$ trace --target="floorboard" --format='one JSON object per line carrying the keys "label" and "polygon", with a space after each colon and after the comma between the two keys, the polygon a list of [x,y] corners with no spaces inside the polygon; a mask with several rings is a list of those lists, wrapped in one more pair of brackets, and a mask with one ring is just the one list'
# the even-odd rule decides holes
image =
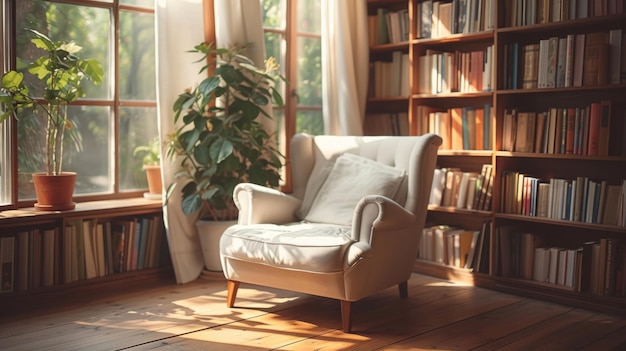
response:
{"label": "floorboard", "polygon": [[25,350],[129,350],[133,351],[206,350],[282,350],[286,351],[313,350],[529,350],[615,350],[626,349],[626,320],[620,317],[502,293],[421,275],[414,274],[408,285],[408,298],[400,298],[397,287],[390,288],[353,304],[353,333],[347,334],[341,331],[340,303],[335,300],[244,284],[240,287],[234,309],[225,307],[226,281],[202,279],[183,285],[168,283],[147,287],[64,299],[36,306],[28,306],[0,315],[0,349],[8,351]]}

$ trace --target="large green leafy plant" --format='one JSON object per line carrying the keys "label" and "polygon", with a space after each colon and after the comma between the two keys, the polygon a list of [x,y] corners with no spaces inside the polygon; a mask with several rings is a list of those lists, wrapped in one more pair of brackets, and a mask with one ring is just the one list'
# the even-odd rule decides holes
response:
{"label": "large green leafy plant", "polygon": [[210,72],[197,86],[182,93],[174,103],[175,123],[181,123],[181,127],[169,137],[168,156],[180,159],[181,170],[176,174],[177,180],[168,187],[167,199],[178,184],[182,184],[182,210],[186,215],[201,211],[200,217],[210,217],[215,220],[231,220],[236,218],[237,213],[232,196],[233,189],[238,183],[247,182],[274,187],[279,186],[282,156],[275,146],[273,136],[267,133],[259,119],[271,117],[263,108],[272,103],[283,105],[282,97],[275,87],[277,80],[282,78],[278,73],[278,67],[272,58],[267,59],[264,70],[256,68],[251,60],[242,54],[243,47],[223,48],[214,48],[212,44],[202,43],[189,52],[202,54],[199,62],[206,62],[199,73]]}
{"label": "large green leafy plant", "polygon": [[17,119],[22,118],[38,118],[39,114],[43,113],[46,120],[45,152],[46,168],[46,173],[50,175],[59,175],[62,171],[64,138],[68,130],[72,129],[73,124],[68,113],[69,104],[77,99],[86,96],[81,86],[85,78],[97,85],[101,83],[104,75],[103,67],[96,59],[81,59],[75,54],[82,49],[73,42],[53,41],[45,35],[35,30],[29,30],[34,36],[32,43],[38,48],[44,51],[42,55],[28,65],[27,71],[44,85],[43,96],[39,97],[32,96],[26,84],[24,73],[14,70],[9,71],[2,75],[0,90],[0,104],[2,108],[0,115],[0,124],[12,116]]}

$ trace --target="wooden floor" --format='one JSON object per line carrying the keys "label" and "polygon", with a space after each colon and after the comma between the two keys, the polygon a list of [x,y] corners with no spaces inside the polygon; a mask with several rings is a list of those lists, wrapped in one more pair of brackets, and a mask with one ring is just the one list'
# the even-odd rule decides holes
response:
{"label": "wooden floor", "polygon": [[0,350],[290,350],[566,350],[626,350],[626,319],[618,317],[500,293],[489,290],[456,284],[415,274],[409,282],[409,298],[400,299],[396,288],[392,288],[355,303],[353,307],[353,334],[341,332],[340,303],[333,300],[242,284],[239,291],[235,309],[225,308],[226,281],[201,279],[186,285],[165,284],[124,291],[115,296],[108,294],[73,297],[72,304],[49,303],[46,308],[38,307],[0,315]]}

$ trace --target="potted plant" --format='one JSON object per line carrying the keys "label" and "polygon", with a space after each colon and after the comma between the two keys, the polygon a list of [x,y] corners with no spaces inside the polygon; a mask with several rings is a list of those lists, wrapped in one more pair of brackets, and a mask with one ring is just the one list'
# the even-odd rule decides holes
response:
{"label": "potted plant", "polygon": [[143,168],[146,172],[149,192],[143,195],[148,198],[159,198],[162,192],[161,169],[161,157],[160,159],[161,146],[160,141],[158,136],[156,136],[146,145],[137,146],[134,150],[133,154],[134,156],[143,155],[142,160]]}
{"label": "potted plant", "polygon": [[[30,118],[38,119],[40,115],[46,120],[45,149],[46,173],[33,173],[37,202],[34,206],[41,210],[63,210],[72,209],[76,206],[72,201],[73,192],[76,176],[75,172],[66,172],[62,171],[64,136],[74,126],[67,111],[70,103],[85,95],[82,89],[82,83],[85,78],[96,84],[101,84],[104,74],[102,66],[96,59],[82,59],[75,55],[82,48],[73,42],[54,41],[38,31],[28,29],[35,37],[30,41],[44,53],[27,66],[27,72],[42,83],[44,89],[42,98],[32,96],[25,81],[24,73],[14,70],[9,71],[2,75],[0,91],[0,105],[2,109],[0,116],[0,123],[13,116],[16,120]],[[55,192],[64,189],[60,194]]]}
{"label": "potted plant", "polygon": [[[189,52],[202,54],[199,62],[206,62],[199,72],[211,71],[197,86],[182,93],[174,103],[175,122],[182,125],[169,138],[168,157],[180,159],[180,170],[176,175],[177,180],[168,187],[166,198],[179,186],[182,198],[182,212],[188,215],[197,213],[201,219],[209,219],[213,222],[228,221],[224,226],[229,225],[238,218],[232,195],[234,187],[239,183],[247,182],[274,187],[279,185],[283,157],[276,148],[271,135],[265,131],[259,118],[270,118],[263,108],[272,103],[282,105],[282,97],[275,87],[276,80],[283,78],[278,73],[278,66],[273,58],[266,59],[264,71],[256,68],[251,60],[242,54],[243,47],[214,48],[212,44],[202,43]],[[221,235],[221,229],[209,239],[200,227],[199,233],[204,253],[206,266],[210,270],[221,270],[216,243]],[[204,226],[207,221],[199,221],[196,226]]]}

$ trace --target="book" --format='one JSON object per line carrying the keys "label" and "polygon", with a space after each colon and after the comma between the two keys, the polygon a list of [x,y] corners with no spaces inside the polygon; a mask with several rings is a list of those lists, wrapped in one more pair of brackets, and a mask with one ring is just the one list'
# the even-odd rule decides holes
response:
{"label": "book", "polygon": [[547,138],[546,134],[547,128],[547,112],[540,112],[536,114],[536,125],[535,138],[534,142],[533,151],[537,153],[547,153]]}
{"label": "book", "polygon": [[519,272],[518,276],[523,279],[532,280],[533,278],[534,255],[537,248],[542,246],[546,243],[542,238],[534,234],[525,232],[519,234],[520,249],[519,262]]}
{"label": "book", "polygon": [[622,60],[626,60],[626,58],[622,57],[622,49],[623,38],[622,29],[614,29],[609,31],[609,78],[608,80],[610,84],[619,84],[621,81],[621,74]]}
{"label": "book", "polygon": [[586,34],[582,33],[575,35],[574,52],[574,61],[572,77],[572,86],[579,87],[583,85],[583,65],[585,61],[585,48]]}
{"label": "book", "polygon": [[517,126],[516,119],[516,110],[505,110],[504,115],[502,131],[502,151],[514,151],[515,143],[515,138],[517,134],[516,127]]}
{"label": "book", "polygon": [[518,235],[518,233],[514,233],[512,227],[508,226],[501,226],[497,228],[497,232],[499,241],[500,265],[500,275],[503,277],[515,277],[514,270],[513,266],[518,263],[513,261],[515,261],[515,256],[516,248],[513,247],[513,237]]}
{"label": "book", "polygon": [[450,108],[449,112],[451,120],[451,148],[454,150],[462,150],[464,142],[463,125],[463,118],[464,108]]}
{"label": "book", "polygon": [[557,134],[555,144],[556,154],[565,154],[565,150],[567,146],[567,108],[558,108],[557,125],[557,129],[558,127]]}
{"label": "book", "polygon": [[608,36],[608,32],[595,32],[591,33],[586,33],[583,69],[582,85],[587,86],[602,85],[607,84],[608,73],[607,69],[609,53]]}
{"label": "book", "polygon": [[29,240],[30,244],[29,251],[29,266],[30,270],[29,281],[29,289],[36,289],[41,287],[42,279],[42,232],[38,229],[34,229],[29,232],[30,236]]}
{"label": "book", "polygon": [[559,247],[550,247],[549,250],[549,261],[548,278],[548,282],[552,284],[557,284],[557,278],[559,270],[559,258],[560,252],[564,250]]}
{"label": "book", "polygon": [[446,37],[451,35],[454,31],[451,25],[455,22],[452,19],[453,14],[452,11],[452,2],[440,2],[438,7],[437,24],[438,24],[437,35],[439,37]]}
{"label": "book", "polygon": [[111,236],[110,257],[112,261],[111,264],[111,273],[120,273],[125,271],[126,249],[125,247],[126,243],[126,237],[130,224],[128,221],[115,221],[111,223]]}
{"label": "book", "polygon": [[421,38],[432,38],[431,34],[433,7],[433,0],[425,0],[420,3],[421,14],[420,21],[421,27],[420,25],[420,30]]}
{"label": "book", "polygon": [[575,138],[576,112],[576,108],[567,108],[566,125],[565,151],[565,154],[574,154]]}
{"label": "book", "polygon": [[555,83],[556,83],[555,87],[565,87],[566,71],[567,49],[567,37],[558,38],[557,60],[556,77]]}
{"label": "book", "polygon": [[575,34],[568,34],[566,37],[565,63],[564,72],[564,87],[568,87],[573,86],[573,76],[574,62]]}
{"label": "book", "polygon": [[536,247],[534,253],[533,276],[533,280],[540,282],[549,282],[550,260],[550,249],[543,247]]}
{"label": "book", "polygon": [[600,124],[599,129],[598,152],[598,156],[608,156],[609,154],[610,125],[611,117],[611,100],[602,100],[600,103]]}
{"label": "book", "polygon": [[589,127],[588,142],[587,155],[599,155],[600,133],[601,124],[602,118],[602,110],[600,102],[596,102],[591,104],[589,120]]}
{"label": "book", "polygon": [[493,182],[492,165],[490,164],[484,164],[481,169],[482,181],[480,193],[477,204],[475,208],[477,210],[488,210],[486,205],[489,189]]}
{"label": "book", "polygon": [[463,145],[463,150],[476,150],[476,124],[477,126],[476,117],[476,110],[473,108],[469,108],[467,107],[462,109],[462,123]]}
{"label": "book", "polygon": [[95,220],[85,219],[82,223],[82,228],[84,248],[85,266],[85,278],[89,279],[97,277],[98,275],[96,244],[94,239],[95,235],[96,225]]}
{"label": "book", "polygon": [[472,240],[471,238],[470,248],[467,255],[467,259],[464,268],[469,269],[473,269],[475,266],[475,261],[476,251],[479,243],[479,239],[481,234],[481,231],[474,231],[472,234]]}
{"label": "book", "polygon": [[30,269],[29,265],[30,259],[29,260],[30,248],[30,236],[31,236],[29,231],[24,230],[17,233],[17,267],[15,275],[17,291],[25,291],[29,289],[29,279]]}
{"label": "book", "polygon": [[491,123],[492,125],[491,117],[492,119],[491,110],[491,104],[485,104],[483,110],[484,110],[483,115],[483,150],[492,150],[491,131]]}
{"label": "book", "polygon": [[55,243],[56,229],[43,229],[42,233],[42,278],[41,286],[50,286],[54,285],[55,273],[54,266],[55,268]]}
{"label": "book", "polygon": [[4,236],[0,238],[0,293],[6,293],[15,291],[15,236]]}
{"label": "book", "polygon": [[[470,186],[470,180],[473,176],[474,180],[478,174],[474,172],[461,172],[461,178],[458,189],[458,196],[456,204],[456,208],[467,208],[467,204],[469,201],[469,197],[468,193],[474,190]],[[472,199],[473,201],[473,194]]]}
{"label": "book", "polygon": [[547,58],[547,62],[545,84],[545,88],[552,88],[556,87],[556,83],[558,55],[558,51],[559,37],[551,37],[548,39]]}
{"label": "book", "polygon": [[539,88],[546,88],[547,86],[549,59],[549,53],[550,39],[541,39],[539,42],[539,57],[538,61],[537,86]]}
{"label": "book", "polygon": [[517,115],[516,126],[515,128],[516,132],[514,148],[514,151],[519,152],[534,152],[533,148],[535,143],[535,124],[536,114],[532,112],[519,112]]}
{"label": "book", "polygon": [[538,84],[539,54],[540,49],[540,45],[535,43],[536,44],[528,44],[523,46],[523,72],[522,89],[530,89],[537,88]]}
{"label": "book", "polygon": [[618,224],[620,196],[621,196],[622,187],[619,185],[614,185],[608,184],[606,191],[605,200],[603,204],[604,209],[603,214],[601,218],[600,223],[608,225],[616,225]]}
{"label": "book", "polygon": [[442,203],[446,177],[446,173],[445,169],[437,168],[434,170],[433,181],[431,191],[429,199],[429,205],[433,205],[440,206]]}

